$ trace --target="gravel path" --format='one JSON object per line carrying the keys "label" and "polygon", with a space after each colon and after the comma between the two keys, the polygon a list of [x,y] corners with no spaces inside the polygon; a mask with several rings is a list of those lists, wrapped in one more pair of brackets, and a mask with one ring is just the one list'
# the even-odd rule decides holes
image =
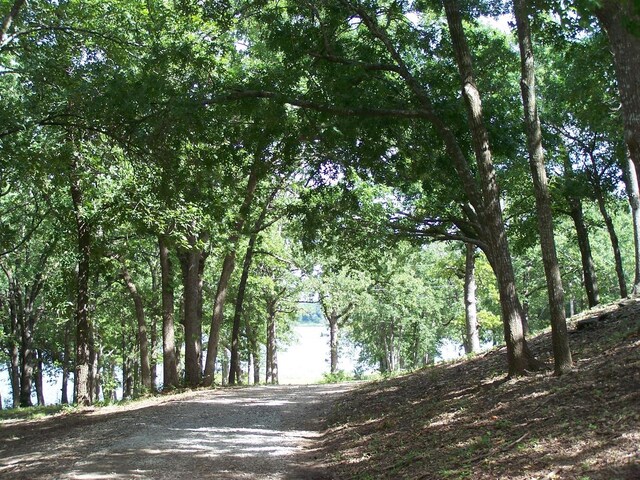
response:
{"label": "gravel path", "polygon": [[8,423],[0,425],[0,478],[25,479],[126,479],[320,479],[325,478],[320,467],[314,464],[313,445],[320,435],[323,417],[335,399],[351,387],[346,385],[294,386],[260,387],[203,391],[152,400],[129,408],[103,409],[31,422]]}

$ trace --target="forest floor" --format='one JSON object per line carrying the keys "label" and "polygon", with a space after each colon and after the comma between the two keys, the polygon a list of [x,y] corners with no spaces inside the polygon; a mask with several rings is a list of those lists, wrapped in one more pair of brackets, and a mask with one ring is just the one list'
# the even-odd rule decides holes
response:
{"label": "forest floor", "polygon": [[320,468],[314,465],[313,450],[309,448],[320,436],[328,410],[337,397],[355,385],[272,386],[202,390],[153,398],[109,407],[83,409],[33,420],[17,419],[0,422],[0,478],[13,479],[226,479],[326,479]]}
{"label": "forest floor", "polygon": [[[33,420],[16,418],[0,421],[0,478],[23,479],[181,479],[475,479],[566,479],[593,480],[640,479],[640,301],[627,300],[573,317],[570,324],[571,345],[576,366],[573,372],[559,378],[546,371],[511,380],[505,380],[505,349],[495,349],[470,359],[439,365],[400,377],[362,384],[261,387],[203,390],[164,396],[109,407],[89,408]],[[547,332],[530,340],[530,347],[540,359],[550,364],[550,338]]]}
{"label": "forest floor", "polygon": [[[316,453],[335,479],[568,479],[591,480],[640,479],[640,300],[625,300],[573,317],[568,325],[575,370],[561,378],[544,371],[513,380],[505,380],[506,354],[504,348],[492,350],[476,357],[433,367],[401,377],[368,384],[349,393],[339,400],[331,415],[321,450]],[[537,357],[551,365],[550,333],[531,339],[530,345]]]}

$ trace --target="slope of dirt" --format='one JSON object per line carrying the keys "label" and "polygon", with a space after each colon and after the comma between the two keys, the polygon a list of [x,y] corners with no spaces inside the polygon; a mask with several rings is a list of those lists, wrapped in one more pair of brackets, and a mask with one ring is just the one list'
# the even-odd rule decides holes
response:
{"label": "slope of dirt", "polygon": [[[506,356],[504,349],[494,350],[473,359],[429,368],[414,374],[366,385],[350,393],[340,401],[331,416],[320,457],[331,466],[334,479],[592,479],[640,479],[640,302],[626,300],[570,319],[570,335],[575,371],[559,378],[546,372],[508,381],[504,379]],[[531,346],[538,357],[551,364],[549,333],[531,340]]]}
{"label": "slope of dirt", "polygon": [[320,469],[313,467],[310,447],[318,440],[327,408],[352,385],[312,385],[205,390],[136,402],[128,405],[85,410],[80,412],[28,421],[5,421],[0,423],[0,478],[23,479],[231,479],[247,479],[326,478]]}

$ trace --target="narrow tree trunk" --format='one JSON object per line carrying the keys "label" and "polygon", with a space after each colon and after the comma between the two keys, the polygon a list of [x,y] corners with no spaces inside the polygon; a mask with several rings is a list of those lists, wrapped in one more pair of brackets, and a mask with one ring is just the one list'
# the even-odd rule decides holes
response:
{"label": "narrow tree trunk", "polygon": [[122,359],[122,376],[123,400],[133,398],[133,378],[131,356],[129,345],[126,319],[123,315],[121,323],[121,331],[122,339],[121,337]]}
{"label": "narrow tree trunk", "polygon": [[277,366],[276,335],[276,310],[274,301],[269,301],[267,304],[268,319],[267,320],[267,334],[266,371],[266,376],[265,380],[267,384],[278,384]]}
{"label": "narrow tree trunk", "polygon": [[205,364],[203,386],[212,386],[213,380],[218,347],[219,338],[224,319],[224,306],[226,299],[229,281],[235,268],[235,261],[237,244],[241,234],[253,200],[258,181],[258,168],[259,162],[256,156],[249,176],[244,199],[235,222],[234,232],[229,239],[229,250],[224,258],[222,268],[217,287],[212,318],[208,345],[207,356]]}
{"label": "narrow tree trunk", "polygon": [[13,22],[17,16],[21,8],[26,4],[26,0],[15,0],[11,9],[9,13],[5,17],[0,27],[0,48],[4,42],[6,34],[7,34]]}
{"label": "narrow tree trunk", "polygon": [[162,306],[163,328],[163,391],[179,387],[178,366],[176,352],[174,323],[174,307],[173,270],[167,240],[163,235],[158,237],[161,272],[161,286]]}
{"label": "narrow tree trunk", "polygon": [[464,283],[466,338],[465,347],[466,353],[478,353],[480,349],[479,335],[476,302],[475,260],[476,246],[471,244],[467,243],[466,248],[465,276]]}
{"label": "narrow tree trunk", "polygon": [[640,171],[640,71],[638,67],[640,63],[640,38],[637,33],[631,30],[631,25],[638,25],[640,21],[640,12],[634,0],[601,0],[599,8],[595,8],[595,13],[608,35],[612,52],[621,102],[626,144],[630,155],[636,169],[636,178],[639,179]]}
{"label": "narrow tree trunk", "polygon": [[210,333],[208,343],[208,347],[203,384],[206,388],[213,384],[216,358],[217,358],[220,333],[224,318],[224,306],[228,290],[228,284],[235,267],[235,258],[236,254],[235,249],[227,253],[223,261],[222,270],[219,279],[214,304],[214,309]]}
{"label": "narrow tree trunk", "polygon": [[626,281],[624,273],[622,258],[619,244],[619,240],[611,217],[607,209],[604,194],[601,187],[601,180],[597,170],[597,166],[595,160],[592,155],[593,177],[593,183],[594,191],[599,209],[605,223],[609,237],[614,256],[615,267],[619,288],[621,298],[626,298],[628,295]]}
{"label": "narrow tree trunk", "polygon": [[61,404],[69,404],[68,393],[69,371],[71,364],[71,350],[69,328],[69,324],[67,323],[64,328],[64,349],[62,363],[62,376],[61,399]]}
{"label": "narrow tree trunk", "polygon": [[640,295],[640,191],[634,165],[629,156],[623,169],[623,176],[625,184],[633,222],[634,252],[634,282],[632,290],[633,295]]}
{"label": "narrow tree trunk", "polygon": [[330,373],[335,374],[338,369],[338,315],[335,310],[331,312],[328,318],[329,327],[330,333]]}
{"label": "narrow tree trunk", "polygon": [[246,331],[249,345],[253,358],[253,364],[254,384],[257,385],[260,383],[260,350],[257,338],[257,334],[251,325],[249,321],[245,321],[245,327]]}
{"label": "narrow tree trunk", "polygon": [[14,409],[20,406],[20,374],[19,351],[17,343],[18,342],[12,341],[10,348],[11,353],[10,364],[10,378],[12,393],[12,405]]}
{"label": "narrow tree trunk", "polygon": [[573,220],[576,231],[578,244],[581,254],[584,286],[587,294],[588,303],[590,308],[594,307],[600,303],[597,279],[590,244],[588,230],[585,222],[581,200],[575,197],[569,198],[570,214]]}
{"label": "narrow tree trunk", "polygon": [[572,370],[572,361],[567,331],[564,305],[564,292],[555,244],[550,193],[544,163],[544,155],[542,143],[542,134],[538,115],[535,82],[534,56],[529,23],[527,0],[514,0],[514,14],[516,19],[521,61],[521,90],[524,110],[530,166],[534,187],[539,234],[546,280],[552,331],[552,342],[554,357],[554,369],[557,376]]}
{"label": "narrow tree trunk", "polygon": [[142,298],[126,267],[123,263],[121,274],[128,291],[132,298],[134,303],[137,322],[137,338],[139,347],[142,387],[145,393],[150,393],[153,389],[149,356],[147,330],[144,307]]}
{"label": "narrow tree trunk", "polygon": [[92,388],[92,397],[93,401],[99,401],[100,399],[103,377],[102,379],[101,366],[101,361],[102,361],[100,348],[96,348],[94,347],[92,355],[92,369],[93,373]]}
{"label": "narrow tree trunk", "polygon": [[235,372],[239,363],[239,337],[244,299],[255,246],[257,240],[258,232],[253,232],[250,238],[248,246],[244,257],[242,273],[237,293],[232,331],[231,352],[231,367],[230,371],[229,384],[234,385],[239,378],[235,378]]}
{"label": "narrow tree trunk", "polygon": [[483,119],[481,98],[474,79],[471,54],[465,38],[458,2],[454,0],[446,0],[444,4],[450,33],[461,80],[462,94],[465,101],[482,191],[482,207],[481,216],[489,251],[485,252],[496,274],[501,305],[507,350],[508,370],[509,376],[523,375],[527,370],[540,368],[540,363],[536,361],[528,348],[523,331],[522,310],[516,291],[512,261],[501,210],[499,190],[494,169],[488,135]]}
{"label": "narrow tree trunk", "polygon": [[91,405],[91,395],[89,382],[90,358],[91,326],[88,314],[89,301],[90,258],[91,254],[92,238],[90,225],[84,213],[84,197],[79,178],[79,167],[74,159],[71,166],[71,181],[70,188],[76,222],[76,227],[78,254],[79,261],[78,266],[75,319],[76,323],[76,353],[75,396],[79,405]]}
{"label": "narrow tree trunk", "polygon": [[45,404],[44,394],[43,379],[43,366],[42,353],[37,350],[35,352],[36,363],[35,378],[35,385],[37,401],[38,406],[44,406]]}
{"label": "narrow tree trunk", "polygon": [[589,238],[588,231],[584,218],[582,200],[571,192],[571,184],[574,180],[573,168],[570,161],[569,157],[565,156],[564,162],[565,186],[565,195],[569,208],[569,213],[573,221],[576,230],[578,245],[580,250],[584,285],[587,295],[589,307],[593,307],[599,304],[599,294],[596,274],[592,256]]}

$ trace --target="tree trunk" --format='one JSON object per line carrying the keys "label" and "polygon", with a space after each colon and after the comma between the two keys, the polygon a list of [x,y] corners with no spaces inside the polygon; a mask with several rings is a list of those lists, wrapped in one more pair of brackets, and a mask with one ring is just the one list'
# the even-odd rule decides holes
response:
{"label": "tree trunk", "polygon": [[198,387],[202,381],[202,368],[201,364],[202,354],[202,277],[201,273],[203,269],[206,256],[201,250],[197,249],[197,238],[191,234],[188,239],[192,249],[181,254],[181,264],[183,272],[183,284],[185,343],[185,382],[190,387]]}
{"label": "tree trunk", "polygon": [[137,321],[137,337],[139,348],[142,387],[145,393],[150,393],[153,389],[149,356],[147,331],[144,307],[142,298],[126,267],[123,262],[121,274],[126,287],[133,300],[135,308],[135,313]]}
{"label": "tree trunk", "polygon": [[582,204],[581,200],[575,197],[569,198],[570,214],[573,220],[576,231],[578,243],[581,254],[584,286],[587,294],[588,303],[590,308],[600,304],[599,293],[595,268],[591,251],[589,236],[587,227],[584,218]]}
{"label": "tree trunk", "polygon": [[464,283],[466,334],[466,338],[465,347],[466,353],[478,353],[480,349],[479,335],[476,302],[475,260],[476,246],[471,244],[467,243],[466,248],[465,276]]}
{"label": "tree trunk", "polygon": [[26,0],[15,0],[13,5],[10,11],[3,20],[2,24],[0,26],[0,47],[2,47],[6,36],[13,22],[17,16],[21,8],[26,4]]}
{"label": "tree trunk", "polygon": [[64,350],[62,362],[62,377],[61,400],[61,404],[69,404],[68,393],[69,371],[71,364],[71,350],[69,328],[69,323],[67,322],[64,329]]}
{"label": "tree trunk", "polygon": [[535,86],[535,73],[533,48],[531,38],[527,0],[514,0],[514,12],[517,28],[521,61],[521,89],[524,111],[529,159],[534,188],[540,241],[546,280],[552,331],[552,342],[554,357],[554,369],[557,376],[572,370],[572,361],[567,331],[564,305],[564,292],[555,244],[550,193],[544,163],[544,155],[542,143],[542,135],[538,113]]}
{"label": "tree trunk", "polygon": [[571,192],[570,184],[573,180],[574,175],[572,166],[569,159],[566,155],[564,160],[565,180],[566,184],[565,191],[565,197],[568,203],[569,209],[569,213],[574,223],[576,231],[578,244],[581,254],[581,261],[582,265],[584,286],[587,294],[588,303],[591,308],[599,304],[599,294],[596,274],[592,256],[587,226],[584,219],[582,200]]}
{"label": "tree trunk", "polygon": [[517,295],[511,255],[505,230],[500,203],[500,194],[494,169],[488,135],[483,119],[481,98],[474,79],[471,54],[465,38],[458,2],[454,0],[444,1],[447,20],[457,63],[461,79],[462,93],[467,110],[469,127],[471,132],[482,192],[482,206],[480,214],[488,249],[486,253],[496,274],[501,305],[507,354],[509,376],[523,375],[527,370],[540,368],[540,364],[529,351],[524,335],[522,317],[522,309]]}
{"label": "tree trunk", "polygon": [[590,154],[593,168],[592,175],[592,183],[598,206],[608,232],[614,256],[615,267],[619,288],[621,298],[625,298],[628,296],[627,289],[618,237],[611,217],[607,209],[604,194],[601,185],[601,179],[597,169],[597,165],[593,154]]}
{"label": "tree trunk", "polygon": [[267,384],[277,384],[278,382],[277,366],[276,321],[276,309],[274,301],[267,301],[267,308],[268,315],[267,324],[267,340],[266,363],[266,375],[265,380]]}
{"label": "tree trunk", "polygon": [[10,348],[11,355],[10,362],[10,370],[9,370],[12,393],[12,404],[13,408],[18,408],[20,405],[20,374],[19,351],[18,345],[16,341],[12,340]]}
{"label": "tree trunk", "polygon": [[629,156],[623,169],[623,176],[625,184],[633,222],[634,252],[635,263],[634,274],[634,282],[632,290],[633,295],[640,295],[640,191],[634,165]]}
{"label": "tree trunk", "polygon": [[608,35],[613,57],[622,108],[622,115],[624,124],[625,138],[629,153],[636,169],[636,179],[640,178],[640,71],[638,67],[640,63],[640,39],[635,32],[630,30],[630,25],[638,25],[640,21],[640,14],[634,0],[602,0],[600,8],[596,8],[595,13]]}
{"label": "tree trunk", "polygon": [[335,374],[338,369],[338,314],[334,309],[329,316],[328,319],[330,334],[330,373]]}
{"label": "tree trunk", "polygon": [[235,268],[235,261],[237,244],[245,224],[254,196],[258,181],[258,172],[259,162],[257,156],[250,170],[250,172],[243,202],[239,210],[234,227],[234,231],[229,239],[229,250],[225,256],[216,292],[208,345],[207,355],[204,373],[204,386],[211,386],[213,382],[220,332],[224,319],[224,306],[226,299],[229,281]]}
{"label": "tree trunk", "polygon": [[256,386],[260,383],[260,350],[257,338],[257,334],[251,325],[249,321],[245,321],[245,327],[246,331],[249,345],[253,358],[253,381]]}
{"label": "tree trunk", "polygon": [[253,232],[250,238],[243,263],[243,268],[237,294],[235,308],[232,331],[231,350],[231,365],[229,381],[229,385],[233,385],[240,379],[235,377],[235,373],[239,364],[239,337],[244,299],[256,241],[258,236],[258,232]]}
{"label": "tree trunk", "polygon": [[122,337],[121,341],[122,355],[122,374],[123,400],[133,398],[133,377],[131,355],[129,348],[127,325],[125,316],[123,315],[121,323],[121,332]]}
{"label": "tree trunk", "polygon": [[90,379],[89,377],[90,361],[91,326],[88,314],[89,302],[90,256],[91,256],[92,236],[89,222],[84,213],[84,197],[80,182],[78,166],[74,158],[71,165],[70,188],[76,222],[76,227],[78,254],[79,261],[78,266],[75,321],[76,325],[76,340],[75,395],[78,405],[91,405]]}
{"label": "tree trunk", "polygon": [[35,384],[37,403],[38,406],[44,406],[45,404],[43,385],[43,364],[42,353],[36,349],[35,354],[36,361],[35,380]]}
{"label": "tree trunk", "polygon": [[34,313],[25,308],[22,312],[21,326],[20,369],[20,407],[29,407],[33,405],[31,398],[32,394],[33,377],[35,362],[33,347],[33,323],[31,318]]}
{"label": "tree trunk", "polygon": [[160,263],[161,269],[161,286],[162,306],[163,328],[163,390],[167,390],[179,387],[178,366],[176,352],[174,322],[174,307],[173,272],[169,250],[166,237],[161,235],[158,238]]}

